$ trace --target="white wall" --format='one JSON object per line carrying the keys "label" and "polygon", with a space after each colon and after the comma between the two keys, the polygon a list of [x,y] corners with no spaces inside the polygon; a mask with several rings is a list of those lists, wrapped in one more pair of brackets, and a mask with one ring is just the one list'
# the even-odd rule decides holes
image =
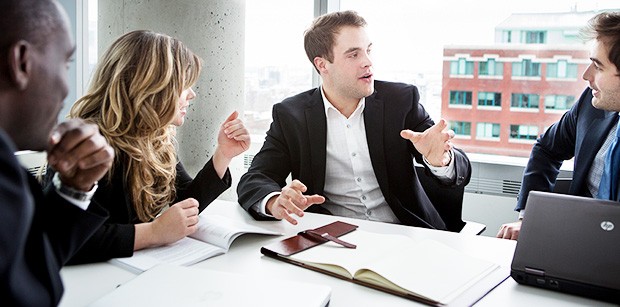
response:
{"label": "white wall", "polygon": [[501,196],[470,193],[465,193],[463,204],[463,211],[462,215],[464,220],[468,220],[478,222],[486,225],[486,229],[482,234],[482,235],[494,237],[502,224],[516,221],[518,218],[518,212],[514,211],[514,207],[516,206],[516,197],[511,197]]}

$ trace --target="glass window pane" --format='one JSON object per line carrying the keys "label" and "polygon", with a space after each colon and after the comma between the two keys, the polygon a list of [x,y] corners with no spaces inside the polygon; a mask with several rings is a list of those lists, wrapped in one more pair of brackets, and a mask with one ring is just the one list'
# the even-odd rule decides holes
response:
{"label": "glass window pane", "polygon": [[560,77],[566,77],[567,75],[567,62],[565,61],[559,61],[558,63],[558,67],[557,76]]}
{"label": "glass window pane", "polygon": [[458,62],[456,61],[452,61],[450,64],[450,73],[453,75],[457,75],[458,73]]}
{"label": "glass window pane", "polygon": [[[306,56],[303,45],[303,32],[313,19],[313,1],[309,0],[298,1],[278,0],[263,0],[259,1],[246,1],[245,50],[246,81],[245,86],[245,123],[251,134],[263,134],[268,130],[271,120],[271,111],[272,105],[281,101],[285,98],[312,88],[312,65]],[[270,48],[266,46],[279,46],[276,48]]]}
{"label": "glass window pane", "polygon": [[[368,34],[373,43],[373,69],[376,79],[416,84],[420,92],[420,100],[433,119],[444,118],[449,121],[470,122],[476,126],[475,136],[481,133],[478,124],[493,118],[496,122],[484,129],[500,130],[506,135],[517,117],[520,122],[536,123],[543,127],[548,127],[561,117],[561,112],[538,112],[539,104],[545,103],[548,95],[579,97],[588,84],[580,76],[589,61],[589,51],[582,41],[573,36],[568,39],[566,33],[578,33],[592,12],[617,7],[617,3],[609,2],[605,4],[583,1],[577,7],[578,14],[574,14],[575,2],[568,0],[524,0],[513,3],[484,0],[474,1],[446,0],[421,3],[409,0],[340,0],[340,10],[354,9],[368,21]],[[476,142],[476,138],[455,140],[455,145],[468,152],[495,153],[500,151],[528,158],[531,148],[505,139],[493,144]],[[471,105],[471,99],[476,100],[473,104],[504,107],[500,112],[494,108],[473,109],[477,112],[467,112],[455,106]],[[550,73],[548,63],[557,63],[559,58],[566,62],[563,80],[558,80],[557,67]],[[438,34],[424,29],[445,29],[445,20],[457,21],[458,25]],[[535,46],[526,46],[521,43],[529,31],[529,39]],[[564,106],[555,101],[555,108],[551,109],[545,104],[545,110],[558,110]],[[575,20],[574,24],[557,23],[553,20]],[[480,92],[502,94],[505,101],[503,106],[499,95],[481,94]],[[499,133],[489,133],[499,138]],[[547,78],[540,78],[543,71]]]}

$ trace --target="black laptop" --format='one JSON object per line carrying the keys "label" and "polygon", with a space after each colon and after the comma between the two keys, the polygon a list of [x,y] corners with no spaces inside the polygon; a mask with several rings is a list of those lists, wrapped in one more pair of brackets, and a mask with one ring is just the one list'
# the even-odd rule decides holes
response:
{"label": "black laptop", "polygon": [[620,203],[590,198],[531,191],[528,197],[525,214],[511,267],[511,277],[519,283],[579,295],[620,304]]}

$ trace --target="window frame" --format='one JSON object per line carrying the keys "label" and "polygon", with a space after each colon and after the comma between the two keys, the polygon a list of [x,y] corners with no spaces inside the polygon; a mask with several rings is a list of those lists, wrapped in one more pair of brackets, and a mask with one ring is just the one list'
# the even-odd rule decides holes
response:
{"label": "window frame", "polygon": [[[497,108],[501,109],[502,105],[501,92],[488,92],[484,91],[486,92],[478,92],[477,95],[477,103],[478,107],[489,108]],[[482,100],[486,103],[482,104],[481,103],[481,95],[488,96]],[[490,94],[494,97],[491,99],[487,98]],[[491,101],[492,103],[490,104],[487,102]]]}
{"label": "window frame", "polygon": [[[467,106],[471,107],[472,105],[472,100],[473,92],[471,91],[450,91],[449,94],[449,105],[452,106]],[[460,103],[462,101],[465,103]]]}
{"label": "window frame", "polygon": [[[522,93],[511,93],[511,103],[510,105],[511,111],[534,110],[538,111],[540,107],[540,95],[536,94]],[[527,98],[527,102],[527,106],[524,106],[523,100],[524,102],[525,98]],[[521,97],[518,100],[515,106],[515,97]],[[531,101],[532,103],[536,100],[536,106],[532,106]],[[534,98],[536,99],[531,99]]]}
{"label": "window frame", "polygon": [[[485,122],[480,122],[476,123],[476,140],[495,141],[499,141],[501,138],[501,124],[499,123]],[[491,129],[491,136],[487,136],[485,132],[482,136],[479,132],[482,131],[486,132],[489,125],[490,125]],[[494,136],[495,132],[496,129],[497,131],[497,136]]]}

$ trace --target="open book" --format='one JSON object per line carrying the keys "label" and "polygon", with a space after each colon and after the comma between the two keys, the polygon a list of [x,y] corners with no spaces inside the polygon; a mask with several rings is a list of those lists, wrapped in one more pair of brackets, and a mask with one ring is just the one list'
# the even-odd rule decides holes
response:
{"label": "open book", "polygon": [[136,251],[132,257],[111,259],[111,262],[119,265],[133,272],[138,273],[145,271],[158,264],[163,263],[185,266],[190,265],[215,256],[226,253],[233,241],[241,235],[249,233],[273,235],[282,235],[280,233],[259,227],[239,222],[223,216],[201,214],[198,226],[198,230],[193,234],[169,245]]}
{"label": "open book", "polygon": [[[299,253],[291,253],[290,245],[284,249],[278,245],[290,239],[264,247],[261,251],[265,255],[351,281],[370,287],[432,305],[471,305],[508,277],[509,273],[506,268],[501,268],[497,264],[470,256],[434,240],[429,239],[416,241],[406,236],[379,234],[360,230],[356,230],[338,237],[343,241],[357,245],[355,249],[347,248],[333,242],[327,242],[308,248],[306,243]],[[471,288],[477,288],[471,293]]]}

